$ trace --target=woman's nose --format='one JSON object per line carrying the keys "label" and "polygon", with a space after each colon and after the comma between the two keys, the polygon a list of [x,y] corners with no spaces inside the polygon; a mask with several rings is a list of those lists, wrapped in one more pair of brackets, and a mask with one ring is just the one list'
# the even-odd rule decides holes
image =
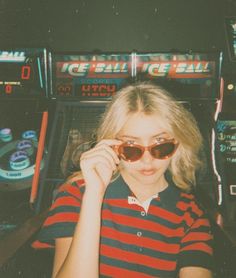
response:
{"label": "woman's nose", "polygon": [[149,163],[154,159],[148,150],[149,149],[145,149],[145,150],[141,159],[142,162],[147,164],[148,163]]}

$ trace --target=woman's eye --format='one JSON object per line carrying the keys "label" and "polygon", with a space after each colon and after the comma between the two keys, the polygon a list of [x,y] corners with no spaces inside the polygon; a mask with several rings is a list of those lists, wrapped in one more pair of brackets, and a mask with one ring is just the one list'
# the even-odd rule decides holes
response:
{"label": "woman's eye", "polygon": [[155,139],[157,143],[158,143],[168,140],[165,138],[157,138]]}
{"label": "woman's eye", "polygon": [[137,143],[133,140],[127,140],[126,143],[129,144],[134,144]]}

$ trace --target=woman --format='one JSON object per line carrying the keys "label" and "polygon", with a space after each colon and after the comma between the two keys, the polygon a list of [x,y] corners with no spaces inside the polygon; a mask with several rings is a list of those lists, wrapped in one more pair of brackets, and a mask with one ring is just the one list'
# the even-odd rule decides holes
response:
{"label": "woman", "polygon": [[60,189],[39,237],[38,241],[34,243],[35,248],[55,245],[55,254],[53,272],[53,277],[80,277],[84,278],[107,277],[154,277],[207,278],[212,277],[212,236],[209,223],[202,209],[195,199],[191,190],[195,183],[195,171],[202,165],[198,158],[202,143],[202,138],[192,115],[181,104],[176,102],[163,88],[147,83],[143,83],[123,88],[112,101],[104,114],[102,121],[97,133],[97,143],[94,148],[82,154],[80,161],[81,173],[77,173],[64,185]]}

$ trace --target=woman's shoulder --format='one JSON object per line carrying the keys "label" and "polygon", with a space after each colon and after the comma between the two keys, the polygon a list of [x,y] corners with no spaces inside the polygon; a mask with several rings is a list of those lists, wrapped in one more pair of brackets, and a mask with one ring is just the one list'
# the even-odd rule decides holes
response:
{"label": "woman's shoulder", "polygon": [[68,180],[64,183],[59,186],[54,192],[55,196],[53,199],[52,204],[48,212],[48,214],[38,235],[36,241],[31,245],[35,248],[46,248],[55,246],[55,239],[57,238],[72,237],[74,232],[75,227],[78,221],[79,216],[82,197],[84,190],[85,184],[84,180],[80,178],[77,178],[73,180]]}
{"label": "woman's shoulder", "polygon": [[180,208],[186,212],[186,211],[190,212],[197,217],[199,217],[205,214],[206,212],[204,207],[194,192],[194,191],[187,192],[183,191],[180,191],[180,198],[178,204],[179,208]]}
{"label": "woman's shoulder", "polygon": [[62,192],[63,191],[67,191],[73,188],[73,189],[78,190],[83,190],[84,186],[85,188],[85,183],[84,179],[77,179],[75,180],[67,180],[58,187],[58,191]]}
{"label": "woman's shoulder", "polygon": [[77,178],[79,179],[69,180],[68,180],[63,183],[57,187],[54,193],[55,197],[55,199],[57,199],[64,196],[68,196],[73,197],[77,199],[80,199],[82,196],[84,192],[85,188],[85,182],[83,178]]}

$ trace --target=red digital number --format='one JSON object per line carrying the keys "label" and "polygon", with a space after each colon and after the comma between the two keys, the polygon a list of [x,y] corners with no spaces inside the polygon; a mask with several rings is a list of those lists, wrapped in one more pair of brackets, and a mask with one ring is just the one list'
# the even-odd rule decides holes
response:
{"label": "red digital number", "polygon": [[7,94],[11,94],[12,92],[12,85],[8,84],[5,86],[5,93]]}
{"label": "red digital number", "polygon": [[65,96],[71,96],[72,94],[72,86],[69,84],[59,84],[58,86],[57,84],[57,89],[58,95]]}
{"label": "red digital number", "polygon": [[22,66],[21,73],[21,79],[27,80],[30,79],[31,67],[29,66]]}

